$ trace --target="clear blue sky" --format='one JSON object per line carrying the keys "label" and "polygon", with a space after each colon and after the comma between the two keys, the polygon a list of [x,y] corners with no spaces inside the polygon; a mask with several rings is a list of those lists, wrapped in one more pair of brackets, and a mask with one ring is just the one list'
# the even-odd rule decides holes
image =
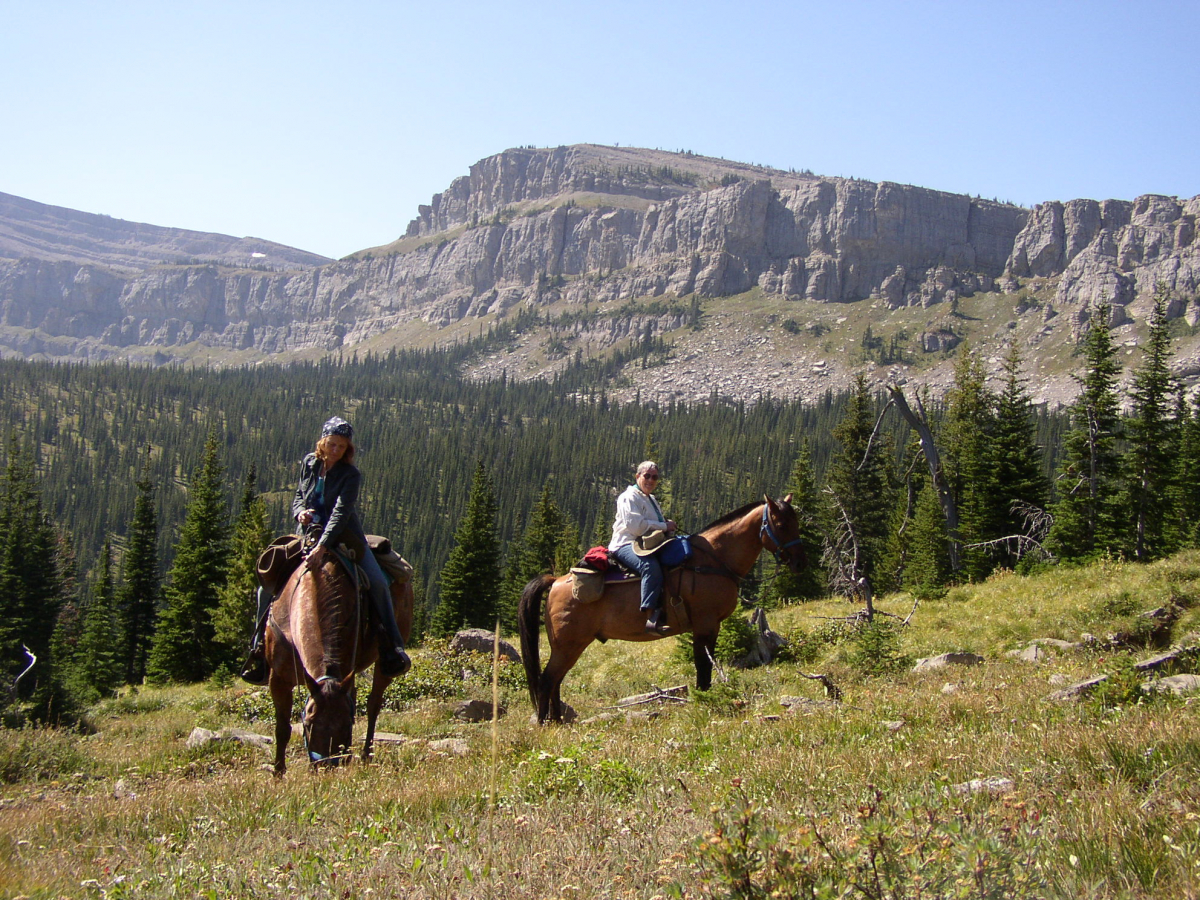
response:
{"label": "clear blue sky", "polygon": [[552,146],[584,142],[678,149],[778,167],[907,183],[1022,203],[1081,197],[1130,199],[1142,193],[1200,195],[1200,2],[1115,2],[836,2],[673,2],[368,2],[110,3],[0,0],[0,191],[48,203],[155,224],[262,237],[334,257],[393,240],[428,199],[481,158],[516,145]]}

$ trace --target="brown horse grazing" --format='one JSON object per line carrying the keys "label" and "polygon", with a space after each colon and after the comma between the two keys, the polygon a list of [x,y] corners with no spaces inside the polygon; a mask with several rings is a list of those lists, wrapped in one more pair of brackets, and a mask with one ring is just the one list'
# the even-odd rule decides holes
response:
{"label": "brown horse grazing", "polygon": [[[303,564],[291,574],[272,605],[265,640],[265,650],[269,671],[269,689],[275,706],[275,776],[282,776],[286,770],[285,753],[290,736],[294,687],[305,683],[310,693],[303,720],[303,733],[310,762],[313,766],[336,765],[348,760],[355,712],[355,675],[375,663],[378,653],[376,628],[368,625],[365,603],[355,596],[354,584],[342,565],[329,553],[323,565],[311,571]],[[376,666],[367,707],[367,728],[362,754],[364,761],[371,756],[376,724],[386,686],[392,681]],[[411,580],[393,582],[390,589],[396,620],[404,641],[410,639],[413,609],[413,592]]]}
{"label": "brown horse grazing", "polygon": [[[664,589],[670,635],[691,631],[698,689],[711,688],[712,656],[721,622],[737,608],[738,582],[750,572],[763,548],[797,572],[806,562],[800,542],[798,520],[788,495],[778,502],[768,497],[729,513],[689,538],[693,549],[693,559],[666,573]],[[588,604],[572,598],[572,575],[556,577],[546,574],[532,580],[524,589],[519,608],[521,646],[528,688],[540,722],[562,720],[560,689],[562,681],[587,646],[595,640],[648,641],[663,636],[645,631],[646,614],[640,608],[640,582],[636,579],[609,585],[600,599]],[[540,671],[539,634],[543,596],[545,600],[545,622],[551,653],[545,671]]]}

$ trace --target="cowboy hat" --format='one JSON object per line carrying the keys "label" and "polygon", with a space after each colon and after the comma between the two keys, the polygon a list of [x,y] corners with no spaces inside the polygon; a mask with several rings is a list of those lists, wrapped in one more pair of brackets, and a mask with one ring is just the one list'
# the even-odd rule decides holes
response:
{"label": "cowboy hat", "polygon": [[633,543],[633,551],[638,557],[651,555],[659,550],[675,538],[662,529],[653,529],[636,538]]}

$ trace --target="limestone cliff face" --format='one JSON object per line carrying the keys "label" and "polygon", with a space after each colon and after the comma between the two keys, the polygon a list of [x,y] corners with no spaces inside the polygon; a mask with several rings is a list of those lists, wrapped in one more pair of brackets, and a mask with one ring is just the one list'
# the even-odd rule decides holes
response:
{"label": "limestone cliff face", "polygon": [[1090,306],[1106,299],[1113,307],[1114,325],[1140,315],[1159,284],[1177,298],[1168,316],[1188,315],[1193,324],[1200,316],[1194,300],[1186,311],[1183,302],[1200,294],[1200,242],[1196,238],[1196,223],[1200,208],[1200,196],[1185,201],[1157,195],[1145,195],[1132,202],[1080,200],[1039,204],[1015,240],[1006,268],[1011,277],[1058,277],[1056,304],[1073,309],[1076,320],[1082,323]]}
{"label": "limestone cliff face", "polygon": [[0,262],[0,351],[61,356],[136,355],[137,348],[166,348],[189,343],[266,353],[349,346],[414,318],[438,326],[527,303],[602,303],[666,295],[725,296],[754,288],[792,300],[836,304],[875,296],[893,307],[928,305],[1031,277],[1059,278],[1061,300],[1077,304],[1102,290],[1124,307],[1159,281],[1196,293],[1195,217],[1200,198],[1182,203],[1167,197],[1043,204],[1033,210],[910,186],[782,172],[686,154],[584,145],[549,150],[515,149],[481,161],[421,210],[398,244],[316,267],[299,261],[283,272],[241,268],[237,258],[185,266],[142,263],[139,271],[117,268],[93,247],[67,262],[64,247]]}

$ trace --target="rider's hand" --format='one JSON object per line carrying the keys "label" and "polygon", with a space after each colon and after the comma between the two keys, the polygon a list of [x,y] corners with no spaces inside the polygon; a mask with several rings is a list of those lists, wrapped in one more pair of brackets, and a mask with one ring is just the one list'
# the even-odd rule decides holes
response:
{"label": "rider's hand", "polygon": [[305,509],[296,517],[300,525],[305,526],[309,525],[314,520],[314,511],[310,509]]}
{"label": "rider's hand", "polygon": [[320,566],[326,552],[325,546],[319,543],[308,555],[305,560],[306,567],[311,570]]}
{"label": "rider's hand", "polygon": [[666,526],[666,532],[671,533],[677,530],[677,526],[675,520],[667,520]]}

